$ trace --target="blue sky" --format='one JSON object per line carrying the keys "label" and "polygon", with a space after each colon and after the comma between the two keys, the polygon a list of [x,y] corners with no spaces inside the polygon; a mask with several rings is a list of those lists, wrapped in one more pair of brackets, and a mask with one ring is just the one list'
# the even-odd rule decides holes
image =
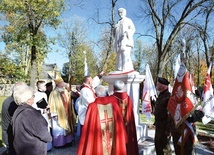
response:
{"label": "blue sky", "polygon": [[[88,19],[92,17],[96,14],[96,8],[101,8],[102,10],[100,13],[100,20],[103,21],[108,21],[110,13],[111,3],[110,5],[111,0],[83,0],[81,7],[78,7],[74,5],[70,5],[73,1],[77,2],[82,0],[66,0],[67,2],[67,11],[62,15],[63,23],[68,22],[72,22],[71,18],[75,17],[82,18],[80,19],[85,20],[85,23],[87,27],[88,32],[88,40],[94,40],[96,43],[100,35],[100,33],[103,29],[104,28],[99,25],[95,24],[96,23],[91,20]],[[115,13],[116,13],[117,13],[117,9],[121,7],[125,8],[127,11],[127,17],[131,18],[136,28],[136,32],[134,33],[148,34],[148,31],[147,33],[149,23],[145,23],[147,22],[145,20],[143,24],[141,21],[135,14],[139,14],[139,3],[142,3],[142,0],[118,0],[117,3]],[[52,52],[50,52],[45,60],[45,63],[56,63],[59,69],[61,70],[64,63],[68,62],[68,57],[64,49],[57,44],[54,46],[52,46]],[[61,29],[54,30],[50,28],[46,28],[45,31],[48,35],[53,37],[57,35],[57,33],[61,31]],[[154,43],[154,40],[149,40],[149,38],[147,37],[141,37],[141,39],[143,43],[143,45],[147,44],[149,42],[150,45]],[[4,43],[0,42],[0,51],[4,51]],[[179,8],[175,8],[178,10],[174,13],[179,16],[179,12],[180,14]],[[115,21],[119,20],[118,19],[118,15],[116,14],[116,18]],[[138,35],[135,34],[135,40]],[[2,25],[2,21],[0,21],[0,25]]]}
{"label": "blue sky", "polygon": [[[100,25],[94,24],[96,23],[91,20],[89,20],[89,18],[94,17],[96,13],[97,13],[96,8],[101,8],[102,10],[100,13],[100,20],[105,22],[108,21],[110,14],[110,9],[111,7],[110,0],[83,0],[81,7],[75,6],[70,3],[74,1],[77,2],[82,0],[66,0],[67,5],[67,11],[64,12],[62,16],[63,21],[70,22],[73,17],[77,17],[83,19],[81,20],[85,20],[85,24],[87,25],[88,31],[88,39],[96,42],[100,36],[100,32],[104,29]],[[115,21],[117,21],[118,20],[117,9],[121,7],[125,8],[127,11],[127,17],[131,18],[135,25],[136,29],[136,33],[142,33],[145,29],[145,27],[136,16],[135,14],[139,8],[139,4],[138,4],[140,0],[118,0],[116,7],[115,14],[116,12]],[[59,69],[61,70],[64,63],[68,62],[68,57],[64,49],[57,44],[53,46],[52,47],[52,52],[48,53],[47,58],[45,58],[45,63],[56,63]],[[45,31],[46,32],[48,36],[56,37],[57,33],[60,32],[60,27],[56,30],[55,30],[51,28],[46,28]],[[4,51],[5,45],[4,43],[0,41],[0,51]],[[0,21],[0,25],[4,25],[6,21]]]}
{"label": "blue sky", "polygon": [[[88,34],[89,38],[90,39],[95,41],[96,42],[102,29],[91,20],[87,20],[90,18],[95,16],[93,15],[96,14],[96,8],[102,8],[102,12],[100,12],[101,21],[108,21],[109,15],[109,8],[111,7],[110,2],[110,0],[89,0],[84,0],[81,7],[73,6],[61,16],[66,21],[70,21],[71,23],[71,18],[76,16],[86,21],[86,24],[90,33]],[[116,7],[116,12],[117,14],[117,9],[121,7],[125,8],[127,11],[127,17],[131,18],[133,21],[136,27],[136,32],[142,32],[144,28],[144,27],[140,21],[135,15],[136,11],[138,8],[138,4],[139,0],[119,0]],[[53,47],[53,51],[47,55],[47,57],[45,60],[46,63],[57,63],[59,69],[62,69],[63,63],[67,62],[68,60],[66,53],[63,48],[57,45]],[[46,32],[50,34],[48,35],[54,36],[54,34],[57,34],[52,30],[51,32],[50,29]],[[118,16],[116,13],[116,21],[118,20]],[[55,52],[58,51],[60,52]]]}

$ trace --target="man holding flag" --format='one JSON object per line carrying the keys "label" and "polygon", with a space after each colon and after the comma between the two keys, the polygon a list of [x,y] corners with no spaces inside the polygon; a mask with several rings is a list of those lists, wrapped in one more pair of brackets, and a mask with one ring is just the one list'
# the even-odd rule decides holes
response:
{"label": "man holding flag", "polygon": [[172,118],[173,122],[172,129],[171,127],[171,132],[173,139],[173,143],[175,151],[175,154],[178,155],[185,153],[186,154],[192,154],[193,149],[193,145],[197,140],[196,134],[195,133],[194,122],[199,120],[203,117],[203,113],[201,111],[195,110],[197,106],[198,102],[198,101],[195,94],[194,94],[192,83],[194,82],[190,82],[190,76],[183,62],[181,62],[179,70],[176,77],[171,97],[170,98],[167,108]]}

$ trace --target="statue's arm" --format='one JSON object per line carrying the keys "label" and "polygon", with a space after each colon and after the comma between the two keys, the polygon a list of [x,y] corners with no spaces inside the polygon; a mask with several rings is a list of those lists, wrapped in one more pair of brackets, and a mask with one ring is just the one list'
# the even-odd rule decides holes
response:
{"label": "statue's arm", "polygon": [[128,28],[126,32],[128,40],[129,38],[130,40],[133,36],[135,32],[135,28],[134,24],[130,18],[128,23],[128,25],[129,23]]}

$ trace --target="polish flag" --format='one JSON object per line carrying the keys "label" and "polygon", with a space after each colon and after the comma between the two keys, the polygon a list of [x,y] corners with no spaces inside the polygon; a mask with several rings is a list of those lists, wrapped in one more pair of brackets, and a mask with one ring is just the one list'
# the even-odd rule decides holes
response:
{"label": "polish flag", "polygon": [[152,110],[151,105],[151,99],[149,98],[152,98],[152,100],[156,100],[157,94],[153,79],[150,71],[149,65],[147,63],[146,68],[146,73],[144,82],[142,98],[142,114],[143,112],[146,116],[148,121],[150,119]]}
{"label": "polish flag", "polygon": [[207,72],[205,80],[204,89],[202,95],[204,103],[203,111],[204,113],[204,117],[202,119],[203,124],[207,124],[208,123],[212,120],[214,120],[214,100],[213,91],[210,75],[211,70],[212,66],[212,64],[211,62]]}

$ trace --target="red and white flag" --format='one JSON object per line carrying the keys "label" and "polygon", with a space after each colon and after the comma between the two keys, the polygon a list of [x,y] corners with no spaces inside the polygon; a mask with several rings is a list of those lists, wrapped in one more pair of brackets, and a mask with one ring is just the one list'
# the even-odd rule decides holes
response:
{"label": "red and white flag", "polygon": [[198,104],[196,96],[194,95],[192,91],[192,87],[190,83],[189,74],[184,63],[181,63],[179,70],[176,77],[172,92],[172,94],[169,100],[167,108],[170,113],[170,114],[174,120],[175,126],[176,128],[180,126],[186,119],[195,109],[197,102]]}
{"label": "red and white flag", "polygon": [[149,65],[147,63],[146,67],[146,71],[144,83],[142,97],[142,113],[144,113],[147,117],[147,119],[150,119],[151,111],[152,113],[151,102],[151,97],[152,99],[152,100],[156,100],[157,94],[153,79],[150,71]]}
{"label": "red and white flag", "polygon": [[204,103],[203,109],[204,115],[204,117],[202,119],[203,124],[207,124],[208,123],[212,120],[214,120],[214,100],[213,91],[210,75],[211,70],[212,66],[212,62],[211,62],[207,72],[205,80],[204,89],[202,95]]}

